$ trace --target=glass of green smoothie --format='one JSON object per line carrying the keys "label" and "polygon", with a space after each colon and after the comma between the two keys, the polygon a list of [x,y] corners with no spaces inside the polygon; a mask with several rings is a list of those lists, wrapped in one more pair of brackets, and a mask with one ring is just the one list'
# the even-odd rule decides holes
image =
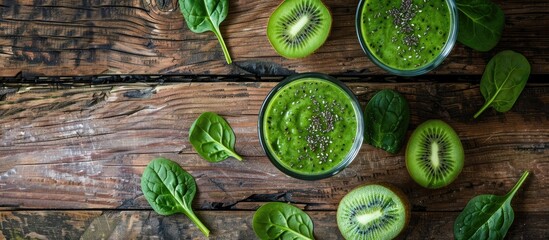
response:
{"label": "glass of green smoothie", "polygon": [[316,180],[325,178],[335,175],[349,165],[358,153],[362,144],[364,131],[363,113],[356,97],[344,84],[336,79],[326,75],[317,73],[307,73],[290,76],[281,82],[271,90],[264,101],[259,113],[258,128],[260,143],[273,165],[286,174],[299,179],[308,180]]}
{"label": "glass of green smoothie", "polygon": [[381,68],[393,74],[403,76],[414,76],[426,73],[439,66],[450,53],[457,39],[458,23],[458,15],[454,0],[360,0],[356,15],[356,30],[361,47],[371,60]]}

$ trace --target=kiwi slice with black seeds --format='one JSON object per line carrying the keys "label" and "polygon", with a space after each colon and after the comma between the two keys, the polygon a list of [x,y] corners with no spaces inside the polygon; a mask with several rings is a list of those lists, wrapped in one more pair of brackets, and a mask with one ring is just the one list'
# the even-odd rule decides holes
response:
{"label": "kiwi slice with black seeds", "polygon": [[327,39],[331,29],[332,19],[330,12],[321,0],[286,0],[280,4],[270,17],[267,28],[267,35],[270,42],[277,53],[284,57],[289,59],[302,58],[311,54],[319,48]]}
{"label": "kiwi slice with black seeds", "polygon": [[344,238],[349,240],[362,239],[392,239],[398,236],[404,230],[408,223],[410,218],[410,206],[408,201],[404,194],[397,188],[391,185],[383,183],[377,183],[361,186],[356,188],[347,194],[340,202],[337,211],[337,224],[340,231]]}
{"label": "kiwi slice with black seeds", "polygon": [[417,127],[412,134],[410,138],[407,146],[405,158],[408,171],[413,180],[423,187],[432,189],[444,187],[454,181],[462,170],[464,163],[464,151],[459,137],[450,125],[440,120],[428,120]]}

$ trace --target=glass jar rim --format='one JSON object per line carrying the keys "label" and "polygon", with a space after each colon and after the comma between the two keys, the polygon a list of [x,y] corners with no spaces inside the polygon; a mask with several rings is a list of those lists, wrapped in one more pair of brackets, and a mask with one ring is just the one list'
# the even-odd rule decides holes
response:
{"label": "glass jar rim", "polygon": [[355,24],[356,33],[361,47],[368,57],[375,65],[392,74],[399,76],[405,76],[405,77],[422,75],[438,67],[446,58],[452,50],[457,40],[458,30],[458,12],[456,4],[453,0],[446,0],[450,14],[450,21],[451,21],[449,34],[448,38],[439,55],[435,57],[432,61],[416,69],[400,69],[394,68],[378,60],[370,50],[362,36],[361,19],[362,13],[364,6],[368,0],[360,0],[356,11]]}
{"label": "glass jar rim", "polygon": [[[286,78],[275,86],[267,95],[260,108],[258,119],[258,133],[260,144],[265,153],[272,164],[281,171],[287,175],[302,180],[319,180],[333,176],[345,169],[354,159],[357,155],[362,145],[364,133],[364,123],[362,110],[359,101],[351,90],[342,82],[326,74],[310,72],[312,73],[305,73],[292,75]],[[307,78],[314,78],[330,82],[342,90],[347,96],[351,102],[355,113],[355,117],[357,121],[357,129],[353,144],[345,157],[338,165],[327,171],[317,174],[302,174],[292,170],[282,165],[277,158],[270,151],[265,139],[263,126],[265,113],[268,106],[274,96],[278,91],[291,82]]]}

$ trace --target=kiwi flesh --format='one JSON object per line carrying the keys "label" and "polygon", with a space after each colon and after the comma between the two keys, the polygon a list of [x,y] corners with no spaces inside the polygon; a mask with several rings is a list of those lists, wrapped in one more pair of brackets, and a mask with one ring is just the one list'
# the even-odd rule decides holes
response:
{"label": "kiwi flesh", "polygon": [[413,180],[423,187],[432,189],[439,188],[446,186],[455,180],[462,170],[464,163],[464,151],[459,137],[450,125],[440,120],[428,120],[417,127],[412,134],[407,145],[405,159],[408,171]]}
{"label": "kiwi flesh", "polygon": [[340,231],[344,238],[349,240],[362,239],[392,239],[398,236],[404,230],[408,223],[410,218],[410,205],[405,195],[397,188],[389,184],[383,183],[375,183],[357,187],[346,195],[340,202],[337,211],[337,224]]}
{"label": "kiwi flesh", "polygon": [[289,59],[302,58],[311,54],[323,45],[331,31],[332,19],[330,12],[321,0],[284,0],[270,16],[267,28],[267,35],[270,42],[277,53],[284,57]]}

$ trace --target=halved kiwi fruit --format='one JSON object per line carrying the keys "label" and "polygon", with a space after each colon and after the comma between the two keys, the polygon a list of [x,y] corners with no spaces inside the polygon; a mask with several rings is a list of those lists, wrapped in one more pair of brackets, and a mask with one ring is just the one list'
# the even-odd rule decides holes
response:
{"label": "halved kiwi fruit", "polygon": [[347,194],[340,202],[337,211],[337,224],[340,231],[344,238],[349,240],[360,239],[392,239],[398,236],[404,230],[408,223],[410,216],[410,209],[408,200],[402,192],[397,188],[391,185],[383,183],[377,183],[361,186],[356,188]]}
{"label": "halved kiwi fruit", "polygon": [[284,0],[270,16],[267,28],[267,35],[271,44],[278,54],[289,59],[301,58],[309,55],[319,48],[325,42],[329,35],[332,23],[332,19],[331,14],[321,0]]}
{"label": "halved kiwi fruit", "polygon": [[413,180],[423,187],[434,189],[443,187],[453,182],[462,170],[464,163],[464,151],[459,137],[452,127],[440,120],[428,120],[418,126],[412,134],[410,138],[407,146],[405,158],[408,171]]}

